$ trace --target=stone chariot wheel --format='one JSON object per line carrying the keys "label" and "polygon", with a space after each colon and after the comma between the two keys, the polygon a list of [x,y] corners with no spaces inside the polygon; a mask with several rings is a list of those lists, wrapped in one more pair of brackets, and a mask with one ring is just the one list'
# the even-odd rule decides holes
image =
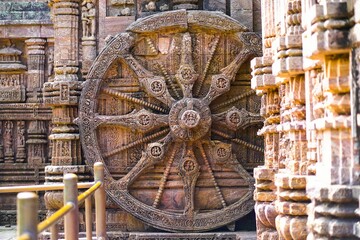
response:
{"label": "stone chariot wheel", "polygon": [[236,220],[248,213],[253,207],[252,195],[254,182],[252,177],[244,167],[248,159],[258,159],[259,165],[263,152],[261,140],[256,137],[256,132],[263,119],[258,115],[259,107],[258,100],[249,86],[248,66],[241,68],[251,57],[260,54],[260,39],[256,34],[247,32],[245,27],[222,13],[179,10],[150,16],[134,23],[124,32],[110,39],[93,64],[81,95],[80,114],[78,121],[81,133],[81,139],[87,163],[91,165],[98,160],[105,164],[107,192],[111,199],[125,210],[148,224],[161,229],[172,231],[204,231],[220,227]]}

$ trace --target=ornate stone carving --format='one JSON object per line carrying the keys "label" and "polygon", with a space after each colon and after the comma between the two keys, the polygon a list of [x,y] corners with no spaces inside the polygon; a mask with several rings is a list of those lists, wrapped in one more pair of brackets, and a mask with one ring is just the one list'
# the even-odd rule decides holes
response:
{"label": "ornate stone carving", "polygon": [[83,0],[81,4],[81,17],[82,25],[83,37],[88,37],[93,38],[95,37],[96,29],[96,19],[95,21],[96,15],[95,0]]}
{"label": "ornate stone carving", "polygon": [[17,145],[16,158],[16,162],[24,162],[26,157],[25,148],[25,122],[23,121],[18,121],[17,124]]}
{"label": "ornate stone carving", "polygon": [[26,40],[28,51],[28,69],[29,71],[28,76],[28,80],[27,93],[28,97],[27,102],[39,102],[42,100],[40,96],[42,87],[45,81],[45,46],[46,40],[39,38],[34,38]]}
{"label": "ornate stone carving", "polygon": [[14,125],[12,121],[6,121],[4,125],[4,156],[5,162],[13,162],[14,160],[13,140],[13,129]]}
{"label": "ornate stone carving", "polygon": [[24,74],[26,67],[25,65],[21,64],[20,57],[22,53],[21,51],[17,49],[14,45],[9,45],[11,46],[6,46],[0,49],[0,102],[25,102]]}
{"label": "ornate stone carving", "polygon": [[[243,63],[258,53],[259,37],[253,34],[242,32],[245,28],[238,23],[229,19],[222,14],[207,12],[190,12],[180,10],[151,16],[140,20],[129,27],[127,33],[120,34],[111,39],[97,59],[88,74],[85,87],[82,93],[80,115],[77,121],[80,127],[84,150],[88,164],[98,161],[104,162],[106,166],[107,189],[110,197],[123,208],[138,218],[155,227],[172,231],[195,231],[213,229],[232,222],[250,211],[252,205],[251,192],[253,188],[253,179],[244,168],[246,161],[238,155],[247,148],[255,156],[264,152],[261,146],[249,139],[242,139],[240,132],[247,131],[253,132],[261,123],[255,106],[248,108],[238,101],[246,102],[254,92],[247,87],[235,87],[231,85],[239,80],[236,75]],[[130,150],[143,144],[147,145],[135,165],[127,165],[128,161],[120,160],[128,157]],[[221,177],[221,168],[231,172],[228,181]],[[112,102],[124,106],[110,112],[108,109]],[[201,196],[214,192],[216,194],[207,202]],[[215,52],[224,58],[218,62],[212,61]],[[212,45],[194,43],[213,38]],[[236,52],[226,52],[233,46],[244,46]],[[207,57],[196,55],[197,51],[211,52]],[[111,140],[105,142],[98,137],[107,135]],[[226,119],[232,124],[223,126],[222,119]],[[205,18],[217,23],[212,25],[204,22]],[[149,174],[156,174],[160,179],[151,179]],[[171,44],[179,43],[178,48],[169,48]],[[217,71],[210,71],[212,65],[217,65]],[[236,96],[234,88],[241,92],[241,96]],[[146,48],[138,51],[137,43]],[[229,188],[236,192],[237,197],[229,192]],[[156,33],[162,30],[161,39]],[[212,31],[211,37],[206,31]],[[226,144],[230,140],[234,145]],[[222,48],[216,47],[221,42]],[[225,54],[229,60],[224,61]]]}

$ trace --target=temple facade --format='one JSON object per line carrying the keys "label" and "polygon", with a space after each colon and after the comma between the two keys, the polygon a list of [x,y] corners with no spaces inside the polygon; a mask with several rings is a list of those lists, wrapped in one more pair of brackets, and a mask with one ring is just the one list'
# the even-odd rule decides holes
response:
{"label": "temple facade", "polygon": [[359,99],[358,88],[359,76],[358,27],[360,6],[358,1],[321,1],[305,0],[299,1],[263,0],[262,5],[262,20],[263,56],[252,60],[253,77],[252,86],[262,98],[261,103],[261,113],[264,118],[264,126],[259,132],[265,139],[265,164],[253,170],[256,181],[255,204],[258,239],[356,239],[360,237],[358,228],[359,186],[359,131],[358,120]]}
{"label": "temple facade", "polygon": [[[360,0],[172,0],[7,0],[0,3],[0,186],[60,183],[65,173],[76,173],[81,181],[92,181],[92,167],[95,162],[104,162],[107,197],[106,214],[108,237],[116,239],[161,239],[154,232],[167,231],[166,239],[239,239],[241,230],[256,228],[257,239],[360,239],[359,210],[360,181],[358,116],[360,110],[359,79]],[[16,224],[15,194],[2,194],[0,198],[0,225]],[[41,197],[41,219],[63,206],[63,194],[57,191],[47,191]],[[80,213],[80,230],[84,231],[84,216]]]}

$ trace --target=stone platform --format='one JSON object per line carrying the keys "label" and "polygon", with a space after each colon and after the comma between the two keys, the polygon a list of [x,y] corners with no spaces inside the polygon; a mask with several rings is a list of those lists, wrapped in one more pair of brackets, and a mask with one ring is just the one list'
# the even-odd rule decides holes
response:
{"label": "stone platform", "polygon": [[134,232],[130,233],[115,233],[109,232],[108,235],[110,239],[125,240],[125,239],[136,240],[170,240],[174,239],[179,240],[256,240],[256,232],[227,232],[205,233],[154,233],[156,232],[148,233],[138,233]]}
{"label": "stone platform", "polygon": [[[228,232],[194,233],[177,233],[155,232],[108,232],[108,236],[109,240],[256,240],[256,231],[250,231],[246,232],[242,231],[240,232]],[[85,239],[85,233],[83,232],[79,234],[79,239]],[[48,233],[45,233],[41,239],[48,239],[49,235]],[[12,236],[16,237],[16,232],[17,231],[13,230],[13,234]],[[11,240],[16,238],[6,238],[6,240]],[[64,236],[60,235],[60,240]],[[93,239],[97,239],[94,236]],[[1,236],[0,234],[0,239],[2,239]],[[92,234],[95,235],[95,233]]]}

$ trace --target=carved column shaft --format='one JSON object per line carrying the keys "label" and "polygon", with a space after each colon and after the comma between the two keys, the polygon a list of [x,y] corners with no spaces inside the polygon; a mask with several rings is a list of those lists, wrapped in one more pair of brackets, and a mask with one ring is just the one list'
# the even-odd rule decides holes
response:
{"label": "carved column shaft", "polygon": [[54,126],[51,133],[50,138],[53,144],[52,165],[76,165],[81,163],[80,147],[78,129],[73,121],[77,116],[77,110],[78,98],[81,85],[78,81],[78,49],[79,41],[78,37],[79,19],[79,0],[60,1],[54,0],[51,6],[53,8],[55,37],[54,48],[54,57],[55,75],[54,82],[49,82],[44,85],[44,93],[45,103],[53,108],[53,117],[52,122]]}
{"label": "carved column shaft", "polygon": [[[54,0],[49,3],[52,9],[54,26],[54,73],[55,71],[54,81],[45,83],[43,91],[45,104],[52,107],[52,129],[49,138],[51,141],[51,166],[47,166],[45,170],[46,178],[47,182],[61,182],[64,173],[69,172],[79,174],[79,180],[84,178],[81,174],[85,173],[86,167],[77,165],[82,164],[78,128],[73,122],[78,115],[78,99],[81,89],[81,82],[78,81],[79,59],[79,25],[80,19],[79,14],[80,4],[80,0]],[[52,210],[61,207],[62,195],[55,192],[46,192],[45,197],[45,202],[48,209]]]}
{"label": "carved column shaft", "polygon": [[265,118],[264,127],[257,134],[264,136],[265,144],[265,165],[254,169],[254,177],[256,181],[255,186],[254,199],[256,202],[255,209],[256,217],[257,233],[258,239],[278,239],[278,234],[276,230],[275,220],[277,215],[274,202],[276,199],[276,188],[274,182],[274,177],[279,167],[278,157],[279,149],[279,135],[277,131],[277,126],[280,120],[279,114],[280,110],[280,100],[278,92],[278,87],[275,83],[275,78],[272,74],[272,63],[273,65],[271,46],[272,48],[272,42],[276,34],[274,14],[274,0],[262,0],[261,5],[270,7],[265,8],[262,20],[263,46],[263,57],[254,58],[251,63],[253,72],[252,84],[252,88],[257,90],[258,95],[262,95],[261,102],[261,108],[260,113]]}
{"label": "carved column shaft", "polygon": [[45,123],[46,122],[42,121],[37,120],[39,121],[31,121],[29,124],[27,132],[28,138],[26,142],[28,146],[28,163],[33,166],[41,165],[41,164],[45,163],[46,157],[46,151],[45,151],[47,143],[46,136],[46,130]]}
{"label": "carved column shaft", "polygon": [[79,59],[78,60],[79,52],[79,0],[52,0],[52,5],[54,17],[54,33],[55,37],[54,48],[54,63],[56,75],[55,76],[55,81],[74,81],[78,80],[77,71],[78,73]]}
{"label": "carved column shaft", "polygon": [[306,239],[307,234],[306,227],[307,216],[306,209],[309,200],[305,193],[306,183],[306,176],[302,175],[307,173],[307,162],[306,119],[305,96],[305,82],[303,66],[302,39],[301,35],[303,31],[301,24],[301,1],[297,0],[289,0],[285,1],[277,1],[280,8],[283,8],[284,14],[279,14],[277,25],[279,33],[273,44],[274,56],[274,62],[272,66],[273,73],[276,77],[276,82],[281,88],[281,98],[280,123],[277,129],[280,133],[280,152],[279,156],[280,166],[285,168],[280,170],[275,176],[275,184],[277,188],[277,200],[275,204],[278,214],[276,221],[276,227],[281,239]]}
{"label": "carved column shaft", "polygon": [[46,40],[39,38],[33,38],[25,41],[27,45],[28,51],[28,74],[27,97],[27,102],[39,102],[40,100],[41,89],[45,81],[45,46]]}
{"label": "carved column shaft", "polygon": [[[316,177],[307,185],[307,194],[311,197],[312,202],[308,209],[309,213],[308,226],[310,232],[308,239],[330,238],[345,239],[355,239],[353,231],[357,216],[355,212],[358,202],[356,194],[358,179],[355,175],[358,170],[358,158],[354,151],[353,135],[351,129],[350,72],[351,67],[349,54],[350,46],[348,38],[351,25],[352,1],[342,2],[335,2],[323,1],[318,4],[311,4],[309,10],[312,14],[307,23],[307,29],[313,29],[306,34],[310,45],[306,47],[306,56],[314,60],[319,60],[322,66],[323,73],[318,74],[313,85],[313,120],[310,125],[316,135],[316,139],[318,152],[317,156]],[[323,24],[324,28],[312,28]],[[346,216],[341,213],[347,212]]]}

